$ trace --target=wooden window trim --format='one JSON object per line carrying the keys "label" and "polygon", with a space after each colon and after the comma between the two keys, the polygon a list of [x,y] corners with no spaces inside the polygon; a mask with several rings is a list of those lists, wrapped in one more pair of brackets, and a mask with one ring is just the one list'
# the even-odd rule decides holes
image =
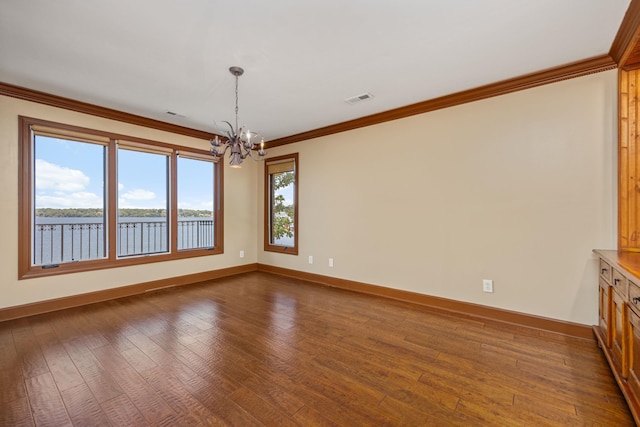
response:
{"label": "wooden window trim", "polygon": [[[146,255],[132,257],[118,258],[116,254],[116,244],[110,244],[105,259],[59,264],[57,268],[46,268],[31,265],[32,238],[31,213],[33,208],[32,191],[33,182],[31,160],[33,153],[32,126],[54,130],[63,138],[67,131],[71,136],[84,135],[92,135],[101,140],[108,139],[107,170],[107,200],[114,201],[117,197],[117,182],[115,158],[117,148],[115,143],[121,139],[132,143],[157,147],[161,151],[171,150],[170,163],[170,206],[172,210],[171,226],[177,227],[177,200],[175,196],[177,185],[176,168],[178,151],[184,154],[191,153],[195,157],[205,158],[209,151],[153,141],[129,136],[96,130],[29,117],[19,116],[19,204],[18,227],[18,279],[23,279],[113,268],[220,254],[224,253],[223,193],[224,189],[223,166],[219,162],[214,169],[214,229],[216,245],[212,248],[201,248],[177,250],[177,240],[172,237],[178,233],[172,233],[169,253]],[[116,241],[116,229],[113,225],[116,217],[116,203],[107,203],[108,233],[107,237],[111,243]]]}
{"label": "wooden window trim", "polygon": [[[265,160],[264,169],[264,251],[294,255],[298,255],[298,247],[299,223],[298,218],[299,206],[299,158],[298,153],[294,153],[281,156],[269,158]],[[293,160],[295,167],[294,171],[295,175],[294,198],[294,247],[274,245],[270,243],[270,183],[268,168],[269,162],[277,162],[286,160]]]}

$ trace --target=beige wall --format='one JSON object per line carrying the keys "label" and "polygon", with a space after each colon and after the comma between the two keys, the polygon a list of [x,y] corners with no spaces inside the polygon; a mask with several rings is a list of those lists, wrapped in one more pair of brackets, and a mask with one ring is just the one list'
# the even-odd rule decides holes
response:
{"label": "beige wall", "polygon": [[[258,261],[267,264],[585,324],[597,324],[597,273],[592,248],[616,248],[616,207],[617,71],[613,70],[348,132],[269,150],[270,157],[299,151],[300,179],[299,256],[262,252],[262,223],[258,224]],[[494,294],[482,293],[482,279],[494,279]],[[262,204],[262,167],[259,168],[258,204]],[[334,268],[327,267],[330,256],[335,260]],[[308,265],[309,254],[315,257],[314,265]]]}
{"label": "beige wall", "polygon": [[[22,115],[176,144],[207,149],[209,142],[95,117],[6,97],[0,95],[0,192],[2,199],[0,210],[0,308],[20,305],[33,302],[139,283],[251,263],[255,263],[257,259],[255,238],[257,209],[256,202],[256,165],[249,161],[242,169],[234,170],[225,166],[225,217],[224,222],[225,254],[167,262],[42,278],[22,280],[17,280],[18,216],[18,115]],[[239,259],[240,249],[245,250],[245,258]]]}

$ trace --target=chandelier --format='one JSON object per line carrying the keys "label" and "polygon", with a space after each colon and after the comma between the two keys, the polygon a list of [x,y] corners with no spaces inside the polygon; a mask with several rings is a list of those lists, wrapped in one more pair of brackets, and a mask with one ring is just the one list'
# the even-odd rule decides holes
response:
{"label": "chandelier", "polygon": [[[256,133],[238,126],[238,78],[245,72],[241,67],[233,66],[228,69],[235,78],[235,128],[227,121],[222,121],[229,126],[229,131],[224,132],[226,136],[226,141],[223,141],[217,134],[211,141],[211,154],[218,160],[223,157],[228,150],[230,150],[230,167],[235,168],[240,168],[243,160],[248,157],[254,160],[258,160],[253,153],[254,149],[259,157],[263,157],[267,154],[264,148],[264,140]],[[259,145],[255,142],[259,138],[261,139]]]}

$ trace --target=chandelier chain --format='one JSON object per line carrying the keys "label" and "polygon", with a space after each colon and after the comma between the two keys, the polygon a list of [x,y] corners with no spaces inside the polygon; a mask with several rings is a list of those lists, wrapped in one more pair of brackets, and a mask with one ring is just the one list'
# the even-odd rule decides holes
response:
{"label": "chandelier chain", "polygon": [[236,74],[235,79],[235,127],[237,133],[238,131],[238,115],[239,111],[238,102],[238,77]]}

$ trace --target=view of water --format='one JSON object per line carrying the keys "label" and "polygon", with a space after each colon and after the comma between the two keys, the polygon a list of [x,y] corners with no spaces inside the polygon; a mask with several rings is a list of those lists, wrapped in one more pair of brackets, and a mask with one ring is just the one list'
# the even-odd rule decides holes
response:
{"label": "view of water", "polygon": [[[37,217],[35,223],[33,261],[34,265],[43,265],[74,261],[106,258],[107,248],[105,242],[106,232],[100,218],[44,217]],[[117,231],[117,241],[108,243],[117,245],[118,256],[128,256],[168,252],[169,229],[166,217],[124,217],[119,219]],[[212,219],[202,218],[178,218],[178,249],[188,249],[214,246],[214,228]]]}

